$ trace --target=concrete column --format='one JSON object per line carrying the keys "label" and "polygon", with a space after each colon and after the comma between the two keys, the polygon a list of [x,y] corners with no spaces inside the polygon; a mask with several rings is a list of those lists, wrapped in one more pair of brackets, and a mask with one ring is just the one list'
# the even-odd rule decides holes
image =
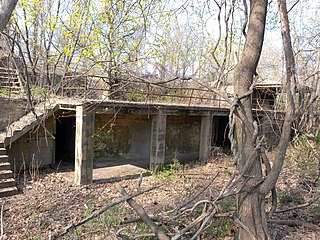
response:
{"label": "concrete column", "polygon": [[91,112],[87,112],[84,110],[84,106],[76,106],[76,125],[75,148],[75,169],[74,182],[79,185],[92,183],[93,179],[93,145],[94,123],[94,117],[95,113],[91,108]]}
{"label": "concrete column", "polygon": [[212,139],[212,115],[210,114],[211,115],[203,116],[201,118],[201,125],[200,140],[199,155],[199,159],[200,161],[204,161],[208,160],[210,156],[210,152]]}
{"label": "concrete column", "polygon": [[158,115],[154,116],[153,115],[152,121],[151,132],[151,136],[150,163],[150,169],[153,170],[157,170],[158,166],[160,169],[164,163],[165,157],[165,150],[166,128],[166,115],[164,114],[163,113],[160,109]]}

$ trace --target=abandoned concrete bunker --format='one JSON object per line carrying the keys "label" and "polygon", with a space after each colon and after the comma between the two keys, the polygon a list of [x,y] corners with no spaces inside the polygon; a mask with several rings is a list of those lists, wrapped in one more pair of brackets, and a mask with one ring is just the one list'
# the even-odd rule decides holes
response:
{"label": "abandoned concrete bunker", "polygon": [[[190,161],[205,161],[210,157],[212,146],[229,148],[229,142],[227,137],[228,115],[229,109],[216,109],[205,107],[178,106],[161,104],[144,104],[124,102],[106,102],[94,103],[83,102],[79,103],[57,103],[55,107],[51,107],[51,112],[47,114],[42,126],[38,123],[29,124],[9,138],[3,140],[11,166],[17,172],[22,169],[36,166],[38,167],[50,165],[59,166],[68,166],[74,169],[74,181],[78,184],[92,183],[92,173],[94,168],[105,167],[126,164],[152,169],[159,165],[177,160],[183,163]],[[6,109],[6,114],[2,115],[3,127],[7,118],[26,114],[22,106],[26,102],[12,100],[10,109]]]}

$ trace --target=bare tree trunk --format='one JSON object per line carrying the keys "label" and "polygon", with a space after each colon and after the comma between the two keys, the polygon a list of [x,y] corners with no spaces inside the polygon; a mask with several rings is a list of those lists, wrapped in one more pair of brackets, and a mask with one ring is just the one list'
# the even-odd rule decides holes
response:
{"label": "bare tree trunk", "polygon": [[237,112],[241,112],[246,119],[237,119],[235,132],[238,148],[238,165],[240,174],[243,174],[241,188],[241,192],[237,197],[239,221],[243,227],[239,228],[238,238],[242,240],[255,239],[268,239],[267,223],[264,202],[265,195],[261,195],[257,188],[257,183],[262,180],[261,162],[258,154],[255,148],[256,143],[255,134],[255,126],[252,112],[251,93],[257,66],[261,53],[264,37],[266,17],[267,7],[267,0],[250,0],[250,11],[248,29],[245,43],[241,58],[235,69],[234,84],[236,96],[239,98]]}
{"label": "bare tree trunk", "polygon": [[9,20],[16,5],[18,1],[19,0],[3,0],[2,3],[2,4],[0,7],[0,32],[2,32],[5,28]]}
{"label": "bare tree trunk", "polygon": [[278,179],[285,157],[287,148],[289,144],[292,124],[296,116],[294,99],[296,91],[296,84],[295,61],[291,43],[288,16],[286,6],[286,0],[278,0],[281,23],[282,36],[286,62],[286,81],[285,90],[287,97],[286,112],[278,149],[275,160],[271,169],[267,176],[263,179],[261,168],[261,162],[258,149],[258,142],[256,138],[256,126],[252,114],[251,95],[254,82],[254,76],[259,59],[262,47],[264,34],[266,13],[267,9],[267,0],[250,0],[250,13],[248,29],[244,49],[240,60],[235,70],[235,90],[238,109],[237,107],[236,115],[242,117],[237,119],[236,124],[236,137],[238,148],[239,171],[242,177],[238,196],[237,194],[239,222],[237,223],[241,226],[238,236],[240,240],[245,239],[269,239],[264,202],[264,198],[274,187]]}

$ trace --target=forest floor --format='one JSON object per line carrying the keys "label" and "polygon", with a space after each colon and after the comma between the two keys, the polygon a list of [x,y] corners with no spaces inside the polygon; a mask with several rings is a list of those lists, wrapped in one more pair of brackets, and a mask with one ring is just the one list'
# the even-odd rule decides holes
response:
{"label": "forest floor", "polygon": [[[113,202],[122,197],[117,191],[114,183],[99,183],[78,187],[63,177],[63,173],[49,169],[42,169],[34,182],[29,179],[19,195],[0,199],[0,203],[3,207],[3,239],[49,239],[54,233],[80,221],[107,204]],[[183,166],[179,164],[175,164],[157,176],[153,175],[143,177],[141,190],[157,185],[161,187],[134,198],[139,204],[143,206],[149,215],[157,218],[164,219],[164,224],[160,227],[165,231],[172,231],[169,225],[174,209],[182,203],[189,199],[210,182],[215,174],[220,173],[210,186],[198,199],[200,199],[217,194],[229,179],[233,169],[228,156],[219,159],[214,159],[205,164],[189,165]],[[60,239],[121,239],[116,236],[120,229],[122,234],[133,236],[150,231],[144,223],[124,223],[137,218],[134,211],[124,202],[106,211],[99,217],[76,229]],[[314,196],[320,192],[320,185],[302,178],[296,173],[285,167],[278,184],[278,208],[282,209],[286,207],[302,204],[307,202]],[[298,227],[291,227],[284,225],[270,224],[270,231],[273,239],[320,239],[320,233],[302,226]],[[273,219],[288,219],[311,223],[320,227],[320,200],[310,206],[283,213],[276,213]],[[224,217],[216,220],[214,225],[206,230],[201,239],[232,239],[237,228],[229,218]],[[129,193],[137,190],[139,179],[118,181]],[[235,210],[234,199],[230,198],[220,202],[222,212]],[[189,219],[181,217],[176,220],[183,228]],[[139,239],[155,239],[149,237]]]}

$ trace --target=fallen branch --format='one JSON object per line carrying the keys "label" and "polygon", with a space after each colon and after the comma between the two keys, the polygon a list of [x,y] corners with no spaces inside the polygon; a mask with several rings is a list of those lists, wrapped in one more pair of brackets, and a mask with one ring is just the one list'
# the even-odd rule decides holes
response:
{"label": "fallen branch", "polygon": [[[179,226],[177,225],[183,226],[185,226],[176,221],[171,220],[167,220],[162,218],[151,216],[149,216],[152,221],[167,225],[172,225]],[[134,223],[142,222],[144,221],[140,218],[142,217],[136,217],[138,218],[133,218],[124,220],[120,222],[120,225],[122,225]]]}
{"label": "fallen branch", "polygon": [[316,225],[311,223],[299,220],[290,220],[272,219],[268,219],[267,221],[268,223],[272,223],[281,225],[285,225],[293,227],[302,226],[307,228],[311,230],[318,231],[320,231],[320,230],[319,226]]}
{"label": "fallen branch", "polygon": [[124,234],[122,234],[122,231],[125,229],[121,229],[117,231],[116,236],[123,239],[128,240],[133,240],[141,238],[152,237],[156,236],[155,235],[154,233],[149,233],[141,234],[133,236],[129,236]]}
{"label": "fallen branch", "polygon": [[63,231],[53,234],[52,239],[57,239],[65,235],[69,232],[84,224],[93,219],[98,217],[103,213],[110,208],[115,206],[121,203],[129,200],[144,193],[151,191],[161,186],[159,185],[155,186],[154,186],[143,191],[139,191],[130,195],[127,195],[120,199],[107,205],[96,211],[93,214],[77,223],[73,224],[72,224],[63,230]]}
{"label": "fallen branch", "polygon": [[306,203],[299,205],[298,205],[284,209],[278,210],[274,212],[277,213],[281,213],[294,210],[297,209],[304,208],[309,206],[315,202],[319,199],[320,199],[320,194],[318,194]]}
{"label": "fallen branch", "polygon": [[[131,198],[129,198],[128,200],[127,198],[127,203],[132,207],[144,222],[152,231],[156,236],[159,240],[170,240],[170,238],[163,232],[160,229],[152,220],[147,214],[144,209]],[[117,190],[124,196],[130,196],[121,185],[117,183],[116,186]]]}

